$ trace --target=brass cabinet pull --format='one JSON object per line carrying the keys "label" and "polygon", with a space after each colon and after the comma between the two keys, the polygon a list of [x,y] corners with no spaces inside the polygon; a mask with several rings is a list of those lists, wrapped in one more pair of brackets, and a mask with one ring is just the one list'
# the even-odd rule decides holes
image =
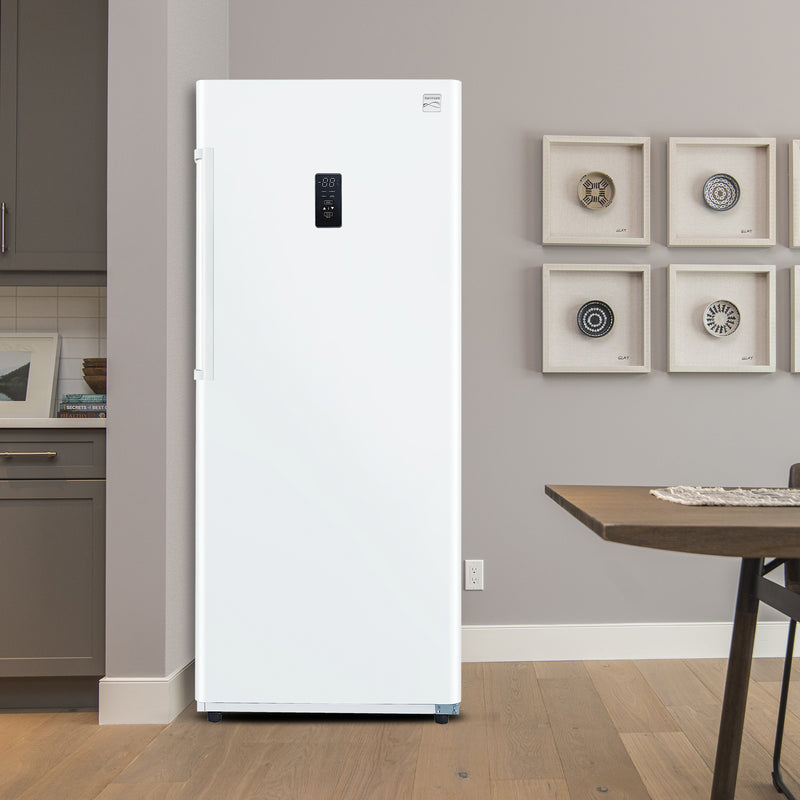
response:
{"label": "brass cabinet pull", "polygon": [[0,451],[0,458],[27,457],[38,457],[55,458],[57,455],[57,451],[26,452],[20,452]]}
{"label": "brass cabinet pull", "polygon": [[7,250],[6,237],[6,220],[7,206],[4,201],[0,205],[0,254],[5,254]]}

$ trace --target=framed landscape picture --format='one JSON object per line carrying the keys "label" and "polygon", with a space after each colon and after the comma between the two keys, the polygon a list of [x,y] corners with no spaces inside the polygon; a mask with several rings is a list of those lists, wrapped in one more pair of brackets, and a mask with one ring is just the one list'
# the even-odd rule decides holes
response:
{"label": "framed landscape picture", "polygon": [[60,350],[60,335],[53,333],[0,333],[0,418],[44,418],[52,416],[55,402],[55,392]]}

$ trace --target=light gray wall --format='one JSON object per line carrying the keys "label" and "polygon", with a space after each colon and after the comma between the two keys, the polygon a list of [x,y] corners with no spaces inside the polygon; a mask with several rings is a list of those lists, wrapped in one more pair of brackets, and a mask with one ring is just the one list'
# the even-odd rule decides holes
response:
{"label": "light gray wall", "polygon": [[108,434],[106,676],[166,676],[193,658],[193,515],[194,400],[192,379],[194,327],[194,165],[194,80],[227,75],[227,0],[114,0],[109,11],[108,286],[109,429]]}
{"label": "light gray wall", "polygon": [[110,2],[109,17],[108,135],[108,357],[109,417],[114,419],[107,432],[106,676],[164,676],[165,542],[165,494],[166,360],[164,356],[166,332],[166,165],[167,143],[165,134],[167,29],[165,4],[157,0]]}
{"label": "light gray wall", "polygon": [[195,167],[193,157],[195,141],[195,82],[200,79],[228,77],[228,0],[170,0],[168,12],[167,136],[167,217],[168,237],[166,258],[167,276],[166,352],[167,368],[166,493],[166,583],[166,673],[178,668],[194,657],[194,383],[192,374],[195,345],[194,327],[195,309]]}
{"label": "light gray wall", "polygon": [[[794,102],[800,5],[793,0],[710,2],[544,0],[435,0],[266,3],[256,0],[230,0],[230,77],[235,78],[458,78],[463,86],[463,556],[486,559],[486,591],[464,594],[465,624],[730,620],[738,564],[731,560],[672,554],[605,544],[543,496],[544,483],[784,485],[791,462],[800,460],[800,377],[789,374],[788,269],[800,256],[787,249],[787,146],[800,132],[800,106]],[[671,135],[778,137],[778,247],[759,249],[666,248],[666,138]],[[639,376],[542,375],[541,370],[541,264],[550,263],[651,263],[653,270],[653,373]],[[778,265],[778,373],[773,375],[670,375],[666,373],[666,265],[670,263],[762,263]],[[545,247],[541,246],[541,136],[547,134],[652,136],[652,246],[647,248]]]}

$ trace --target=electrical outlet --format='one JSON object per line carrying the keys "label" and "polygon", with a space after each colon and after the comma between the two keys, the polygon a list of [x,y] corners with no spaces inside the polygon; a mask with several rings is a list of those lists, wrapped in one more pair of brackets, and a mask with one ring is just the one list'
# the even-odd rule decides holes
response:
{"label": "electrical outlet", "polygon": [[483,577],[484,564],[483,560],[465,560],[465,590],[484,590],[484,575]]}

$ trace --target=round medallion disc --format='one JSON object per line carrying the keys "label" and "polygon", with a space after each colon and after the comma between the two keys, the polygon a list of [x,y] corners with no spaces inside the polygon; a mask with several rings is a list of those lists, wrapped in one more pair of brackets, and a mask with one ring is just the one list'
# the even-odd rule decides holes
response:
{"label": "round medallion disc", "polygon": [[593,171],[582,176],[578,183],[578,198],[583,206],[591,210],[598,210],[610,207],[613,202],[615,194],[615,185],[611,177],[605,173],[597,171]]}
{"label": "round medallion disc", "polygon": [[707,332],[715,337],[725,337],[735,332],[739,326],[741,319],[740,311],[735,304],[727,300],[721,299],[708,304],[703,313],[703,324]]}
{"label": "round medallion disc", "polygon": [[708,207],[717,211],[725,211],[733,208],[737,203],[740,197],[740,186],[734,177],[728,174],[721,173],[710,176],[705,183],[703,189],[703,198]]}
{"label": "round medallion disc", "polygon": [[614,326],[614,315],[612,309],[606,302],[599,300],[591,300],[582,305],[577,314],[577,324],[581,333],[592,338],[599,338],[608,334]]}

